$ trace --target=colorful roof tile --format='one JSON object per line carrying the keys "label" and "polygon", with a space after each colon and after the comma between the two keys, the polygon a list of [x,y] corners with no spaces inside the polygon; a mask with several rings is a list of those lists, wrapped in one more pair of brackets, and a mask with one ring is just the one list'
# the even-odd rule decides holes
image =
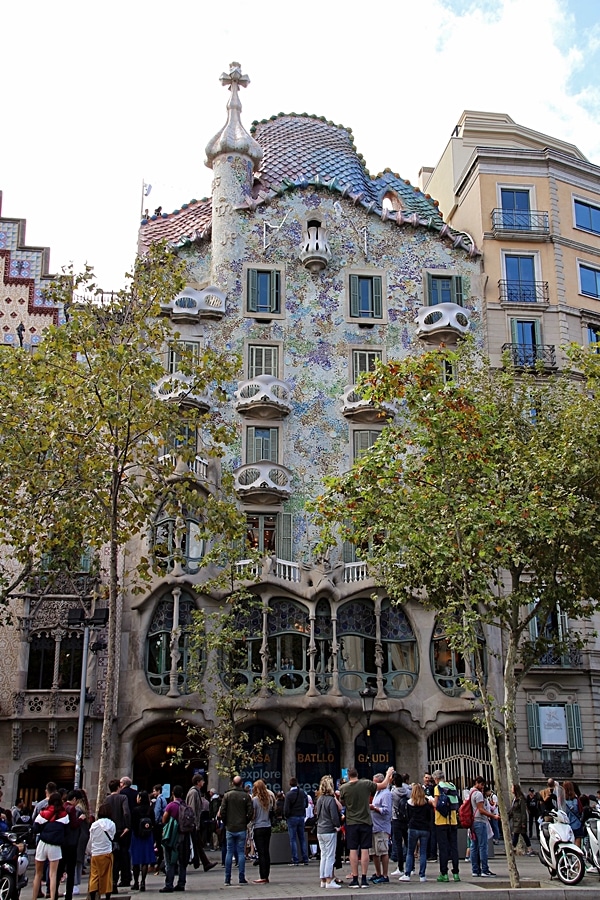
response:
{"label": "colorful roof tile", "polygon": [[[478,250],[469,235],[456,232],[444,223],[436,201],[388,169],[373,178],[366,169],[362,156],[356,150],[351,131],[319,117],[295,113],[278,115],[254,124],[251,131],[263,152],[262,163],[252,195],[242,207],[250,211],[287,191],[317,186],[347,197],[374,215],[397,224],[430,229],[471,255],[479,255]],[[163,238],[175,246],[185,246],[209,237],[211,217],[211,201],[207,200],[197,207],[189,204],[169,215],[163,214],[142,220],[140,231],[140,249]],[[391,193],[398,197],[393,209],[383,208],[383,198]]]}

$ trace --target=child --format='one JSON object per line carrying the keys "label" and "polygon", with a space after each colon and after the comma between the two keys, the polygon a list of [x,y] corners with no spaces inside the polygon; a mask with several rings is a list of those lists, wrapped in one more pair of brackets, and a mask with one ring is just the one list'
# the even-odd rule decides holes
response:
{"label": "child", "polygon": [[114,821],[109,818],[109,808],[103,804],[98,811],[98,818],[92,823],[86,852],[91,854],[91,859],[88,891],[90,900],[96,900],[96,893],[105,894],[107,900],[111,897],[113,885],[112,877],[113,871],[113,841],[116,829]]}

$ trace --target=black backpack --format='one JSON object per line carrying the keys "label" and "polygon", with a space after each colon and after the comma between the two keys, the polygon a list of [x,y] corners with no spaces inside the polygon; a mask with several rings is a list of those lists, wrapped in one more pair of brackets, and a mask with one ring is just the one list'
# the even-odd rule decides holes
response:
{"label": "black backpack", "polygon": [[153,833],[153,824],[152,820],[148,817],[141,817],[139,824],[139,837],[144,838],[151,836]]}
{"label": "black backpack", "polygon": [[185,802],[181,801],[179,806],[178,819],[179,831],[183,834],[189,834],[195,831],[196,827],[196,819],[194,811],[191,806],[187,805]]}

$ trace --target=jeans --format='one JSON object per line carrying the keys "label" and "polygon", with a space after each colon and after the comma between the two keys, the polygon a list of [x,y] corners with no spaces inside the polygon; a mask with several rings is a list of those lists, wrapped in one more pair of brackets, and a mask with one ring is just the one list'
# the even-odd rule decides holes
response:
{"label": "jeans", "polygon": [[402,824],[396,819],[392,819],[392,847],[391,860],[397,862],[397,870],[403,870],[403,860],[404,860],[402,843],[403,845]]}
{"label": "jeans", "polygon": [[326,833],[318,834],[318,840],[320,851],[320,880],[332,878],[334,873],[334,865],[336,852],[337,836],[337,832],[332,833]]}
{"label": "jeans", "polygon": [[246,830],[238,832],[234,832],[226,831],[227,850],[225,861],[225,883],[229,884],[231,880],[232,861],[235,852],[238,860],[238,871],[239,883],[245,883],[245,852]]}
{"label": "jeans", "polygon": [[260,879],[269,879],[271,862],[270,857],[270,849],[271,827],[254,828],[254,843],[256,848],[258,859],[259,875]]}
{"label": "jeans", "polygon": [[[303,816],[288,817],[287,822],[288,832],[291,850],[292,862],[297,865],[299,862],[299,850],[302,857],[303,863],[308,864],[308,860],[305,830],[305,820]],[[299,841],[299,849],[297,843]]]}
{"label": "jeans", "polygon": [[410,875],[414,867],[414,853],[417,841],[419,841],[420,847],[419,876],[425,877],[427,862],[427,855],[429,835],[429,830],[424,830],[409,828],[408,833],[408,845],[406,859],[405,874]]}
{"label": "jeans", "polygon": [[177,885],[184,887],[186,883],[186,869],[189,859],[189,852],[190,834],[180,835],[177,846],[177,855],[173,860],[173,856],[168,849],[165,853],[165,887],[172,889],[177,878]]}
{"label": "jeans", "polygon": [[452,874],[459,874],[458,846],[457,839],[457,825],[435,825],[439,855],[439,861],[440,873],[444,875],[448,874],[448,862],[450,858],[452,862]]}
{"label": "jeans", "polygon": [[488,853],[488,832],[486,819],[474,821],[471,833],[471,852],[470,857],[472,869],[472,873],[478,875],[484,872],[489,872]]}

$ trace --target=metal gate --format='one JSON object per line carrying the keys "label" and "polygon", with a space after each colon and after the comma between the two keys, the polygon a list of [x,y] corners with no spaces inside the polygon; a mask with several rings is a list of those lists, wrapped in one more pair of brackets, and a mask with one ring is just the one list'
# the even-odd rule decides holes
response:
{"label": "metal gate", "polygon": [[487,736],[485,730],[474,723],[459,723],[443,727],[428,738],[428,746],[429,772],[439,769],[443,770],[448,780],[452,782],[461,790],[471,787],[475,776],[481,774],[491,786],[493,782],[493,773]]}

